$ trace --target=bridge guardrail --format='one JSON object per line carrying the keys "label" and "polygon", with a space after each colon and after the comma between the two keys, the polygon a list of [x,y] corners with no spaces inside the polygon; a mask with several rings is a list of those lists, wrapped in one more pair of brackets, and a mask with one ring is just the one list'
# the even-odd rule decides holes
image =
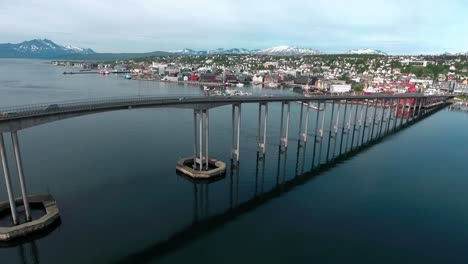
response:
{"label": "bridge guardrail", "polygon": [[[125,106],[136,106],[148,104],[153,104],[159,101],[164,102],[164,100],[177,100],[182,97],[185,99],[207,99],[214,102],[229,100],[232,98],[217,97],[201,96],[188,95],[157,96],[147,96],[111,97],[88,100],[76,100],[70,101],[34,104],[10,107],[0,108],[0,121],[44,114],[53,114],[80,111],[95,110],[106,108]],[[392,96],[384,95],[370,95],[364,96],[360,95],[350,96],[325,96],[319,95],[314,97],[292,96],[278,96],[266,97],[262,96],[244,97],[245,103],[261,100],[281,101],[283,99],[287,101],[300,99],[309,101],[322,100],[329,98],[348,98],[371,99],[393,98],[396,99],[415,98],[428,97],[440,97],[438,96],[426,96],[419,94],[401,94]],[[216,98],[221,98],[221,100],[215,99]]]}

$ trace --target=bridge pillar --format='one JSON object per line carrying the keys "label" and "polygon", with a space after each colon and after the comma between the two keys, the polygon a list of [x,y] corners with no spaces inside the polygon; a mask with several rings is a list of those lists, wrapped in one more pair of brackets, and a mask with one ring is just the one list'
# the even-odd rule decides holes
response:
{"label": "bridge pillar", "polygon": [[387,119],[385,133],[385,135],[387,135],[389,131],[391,120],[391,116],[393,111],[394,99],[390,99],[389,108]]}
{"label": "bridge pillar", "polygon": [[369,100],[367,100],[366,103],[365,113],[363,119],[364,123],[363,121],[363,129],[362,133],[361,144],[364,144],[364,140],[366,128],[367,119],[369,103]]}
{"label": "bridge pillar", "polygon": [[333,126],[334,112],[335,106],[335,102],[333,99],[332,104],[332,106],[330,120],[330,124],[328,136],[327,154],[326,160],[328,163],[329,158],[330,144],[332,136]]}
{"label": "bridge pillar", "polygon": [[310,109],[310,103],[308,102],[307,101],[305,122],[304,131],[302,131],[302,127],[303,115],[304,102],[302,101],[301,101],[300,115],[299,132],[298,136],[299,140],[305,143],[307,142],[308,126],[309,121]]}
{"label": "bridge pillar", "polygon": [[[204,168],[203,166],[205,165],[205,169],[208,170],[209,158],[209,117],[208,110],[194,110],[194,153],[193,168],[202,171]],[[198,129],[198,135],[196,134]],[[196,141],[198,136],[198,142]]]}
{"label": "bridge pillar", "polygon": [[379,138],[381,135],[383,124],[383,123],[385,116],[385,104],[386,100],[384,99],[382,99],[381,104],[381,114],[379,120],[378,132],[377,137]]}
{"label": "bridge pillar", "polygon": [[317,103],[316,118],[315,127],[314,140],[317,141],[317,139],[320,133],[320,129],[318,128],[319,124],[319,120],[320,110],[321,101],[318,101]]}
{"label": "bridge pillar", "polygon": [[[239,153],[240,145],[240,138],[241,118],[241,105],[239,104],[234,104],[232,107],[232,136],[231,157],[232,160],[235,157],[237,161],[239,161],[240,151]],[[236,128],[237,125],[237,130]]]}
{"label": "bridge pillar", "polygon": [[399,104],[399,100],[397,97],[396,102],[396,108],[394,113],[394,117],[393,130],[394,131],[396,130],[398,118]]}
{"label": "bridge pillar", "polygon": [[209,114],[208,109],[194,109],[193,116],[194,123],[193,144],[193,156],[192,156],[178,160],[176,166],[176,170],[194,179],[208,179],[217,177],[225,174],[226,164],[223,162],[209,157]]}
{"label": "bridge pillar", "polygon": [[[321,126],[319,130],[320,143],[319,150],[319,154],[318,161],[320,165],[321,160],[322,148],[323,144],[324,128],[325,122],[326,110],[327,106],[326,101],[324,103],[322,117]],[[321,111],[320,110],[320,108],[318,108],[317,112]]]}
{"label": "bridge pillar", "polygon": [[377,117],[377,107],[379,103],[379,100],[376,99],[374,103],[374,113],[372,115],[372,126],[371,133],[368,135],[370,136],[368,141],[371,141],[374,137],[375,121],[375,120]]}
{"label": "bridge pillar", "polygon": [[[280,131],[280,140],[279,145],[280,149],[285,150],[287,149],[288,145],[289,130],[290,116],[290,102],[282,102],[281,107],[281,112]],[[283,138],[283,131],[284,111],[284,106],[287,105],[286,122],[285,135]]]}
{"label": "bridge pillar", "polygon": [[14,225],[18,225],[18,221],[15,202],[11,184],[10,172],[9,170],[6,152],[3,135],[3,133],[0,133],[0,154],[2,162],[5,181],[10,208],[11,213],[13,222]]}
{"label": "bridge pillar", "polygon": [[339,126],[339,122],[341,107],[341,102],[339,102],[338,105],[337,115],[336,122],[334,126],[334,137],[333,135],[334,141],[333,152],[332,157],[334,158],[336,153],[337,137]]}
{"label": "bridge pillar", "polygon": [[26,189],[24,176],[22,162],[20,151],[19,143],[17,133],[17,131],[13,131],[12,133],[11,131],[11,137],[12,139],[14,152],[16,161],[17,169],[19,180],[22,196],[25,211],[26,217],[26,221],[31,221],[31,217],[30,210],[27,193]]}
{"label": "bridge pillar", "polygon": [[411,119],[414,123],[416,111],[417,106],[417,102],[418,103],[420,99],[419,98],[415,98],[412,105],[413,105],[413,110]]}
{"label": "bridge pillar", "polygon": [[[356,101],[355,106],[355,108],[356,106],[354,115],[353,130],[351,143],[350,150],[352,150],[353,149],[354,143],[355,134],[357,121],[358,112],[360,103],[357,102],[359,101]],[[361,109],[362,111],[362,106]]]}
{"label": "bridge pillar", "polygon": [[[258,122],[257,144],[257,151],[258,153],[261,149],[263,154],[267,153],[266,152],[266,142],[267,132],[268,112],[268,103],[259,103]],[[264,109],[263,124],[263,138],[261,134],[262,123],[261,125],[262,117],[262,105]]]}
{"label": "bridge pillar", "polygon": [[342,150],[343,139],[345,132],[346,117],[347,111],[347,100],[345,100],[345,105],[343,117],[342,126],[342,132],[340,142],[340,152],[339,152],[341,156]]}
{"label": "bridge pillar", "polygon": [[351,128],[352,111],[353,105],[351,100],[350,110],[349,111],[349,116],[348,120],[346,124],[346,135],[345,152],[347,151],[347,150],[349,139]]}

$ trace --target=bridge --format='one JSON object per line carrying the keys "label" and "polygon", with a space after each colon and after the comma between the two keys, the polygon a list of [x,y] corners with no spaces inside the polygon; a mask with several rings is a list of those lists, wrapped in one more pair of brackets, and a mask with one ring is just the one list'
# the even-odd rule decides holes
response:
{"label": "bridge", "polygon": [[[9,209],[14,226],[8,227],[0,227],[0,240],[6,241],[29,234],[48,227],[59,218],[58,206],[52,196],[28,196],[25,174],[24,176],[18,135],[18,131],[43,124],[80,116],[112,111],[146,108],[180,108],[193,109],[194,128],[193,133],[193,153],[187,158],[178,161],[176,169],[195,181],[211,179],[224,174],[226,167],[224,163],[209,156],[209,109],[228,105],[232,106],[231,160],[239,165],[240,158],[241,105],[246,104],[258,104],[257,143],[257,153],[261,156],[266,154],[268,121],[269,117],[268,107],[272,104],[279,104],[281,108],[278,147],[280,152],[286,152],[291,138],[289,132],[291,118],[299,119],[299,132],[297,136],[299,146],[305,147],[312,130],[314,146],[318,148],[318,161],[322,160],[322,147],[327,147],[326,160],[333,160],[345,153],[353,151],[412,124],[446,105],[451,96],[427,96],[409,93],[400,95],[322,96],[305,97],[301,96],[242,96],[220,97],[183,96],[169,97],[129,97],[30,105],[4,108],[0,109],[0,153],[8,200],[0,203],[0,213]],[[4,133],[10,133],[19,181],[21,197],[16,198],[13,191],[4,140]],[[47,211],[41,219],[31,220],[30,203],[41,203]],[[23,205],[25,214],[24,222],[18,216],[17,205]],[[291,107],[300,107],[300,116],[291,116]]]}

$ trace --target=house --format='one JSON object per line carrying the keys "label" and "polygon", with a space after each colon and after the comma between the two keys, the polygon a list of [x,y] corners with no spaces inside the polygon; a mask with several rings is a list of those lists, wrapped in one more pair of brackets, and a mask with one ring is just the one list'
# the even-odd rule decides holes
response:
{"label": "house", "polygon": [[207,73],[201,73],[200,76],[199,80],[202,82],[219,82],[219,78],[218,80],[217,75],[216,73],[209,72],[205,72]]}
{"label": "house", "polygon": [[263,83],[263,76],[261,75],[257,75],[257,74],[252,77],[252,82],[255,84]]}

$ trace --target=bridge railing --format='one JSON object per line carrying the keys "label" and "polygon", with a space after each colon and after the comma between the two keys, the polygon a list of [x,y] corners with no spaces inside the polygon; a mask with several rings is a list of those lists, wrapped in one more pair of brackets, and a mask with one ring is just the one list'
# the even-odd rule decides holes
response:
{"label": "bridge railing", "polygon": [[43,113],[54,113],[67,112],[77,110],[95,110],[111,106],[116,106],[120,104],[127,105],[135,105],[142,104],[146,102],[153,102],[158,100],[183,98],[203,98],[202,96],[180,95],[171,95],[171,97],[164,96],[128,97],[109,97],[97,99],[85,100],[79,100],[56,102],[46,104],[42,103],[25,105],[0,108],[0,120]]}
{"label": "bridge railing", "polygon": [[[52,114],[89,110],[90,111],[114,107],[127,106],[139,106],[149,104],[155,104],[158,100],[160,102],[177,100],[179,98],[183,98],[185,102],[190,99],[205,99],[211,102],[226,101],[231,100],[232,97],[212,97],[193,95],[174,95],[169,96],[147,96],[111,97],[88,100],[79,100],[42,104],[44,103],[0,108],[0,120],[6,120],[39,115]],[[425,96],[418,94],[403,94],[396,96],[370,95],[370,96],[317,96],[312,97],[292,96],[276,96],[266,97],[262,96],[254,97],[244,97],[245,103],[254,102],[260,100],[268,101],[295,100],[313,101],[316,100],[334,100],[344,98],[347,100],[354,100],[349,98],[376,100],[387,98],[401,99],[420,98]]]}

